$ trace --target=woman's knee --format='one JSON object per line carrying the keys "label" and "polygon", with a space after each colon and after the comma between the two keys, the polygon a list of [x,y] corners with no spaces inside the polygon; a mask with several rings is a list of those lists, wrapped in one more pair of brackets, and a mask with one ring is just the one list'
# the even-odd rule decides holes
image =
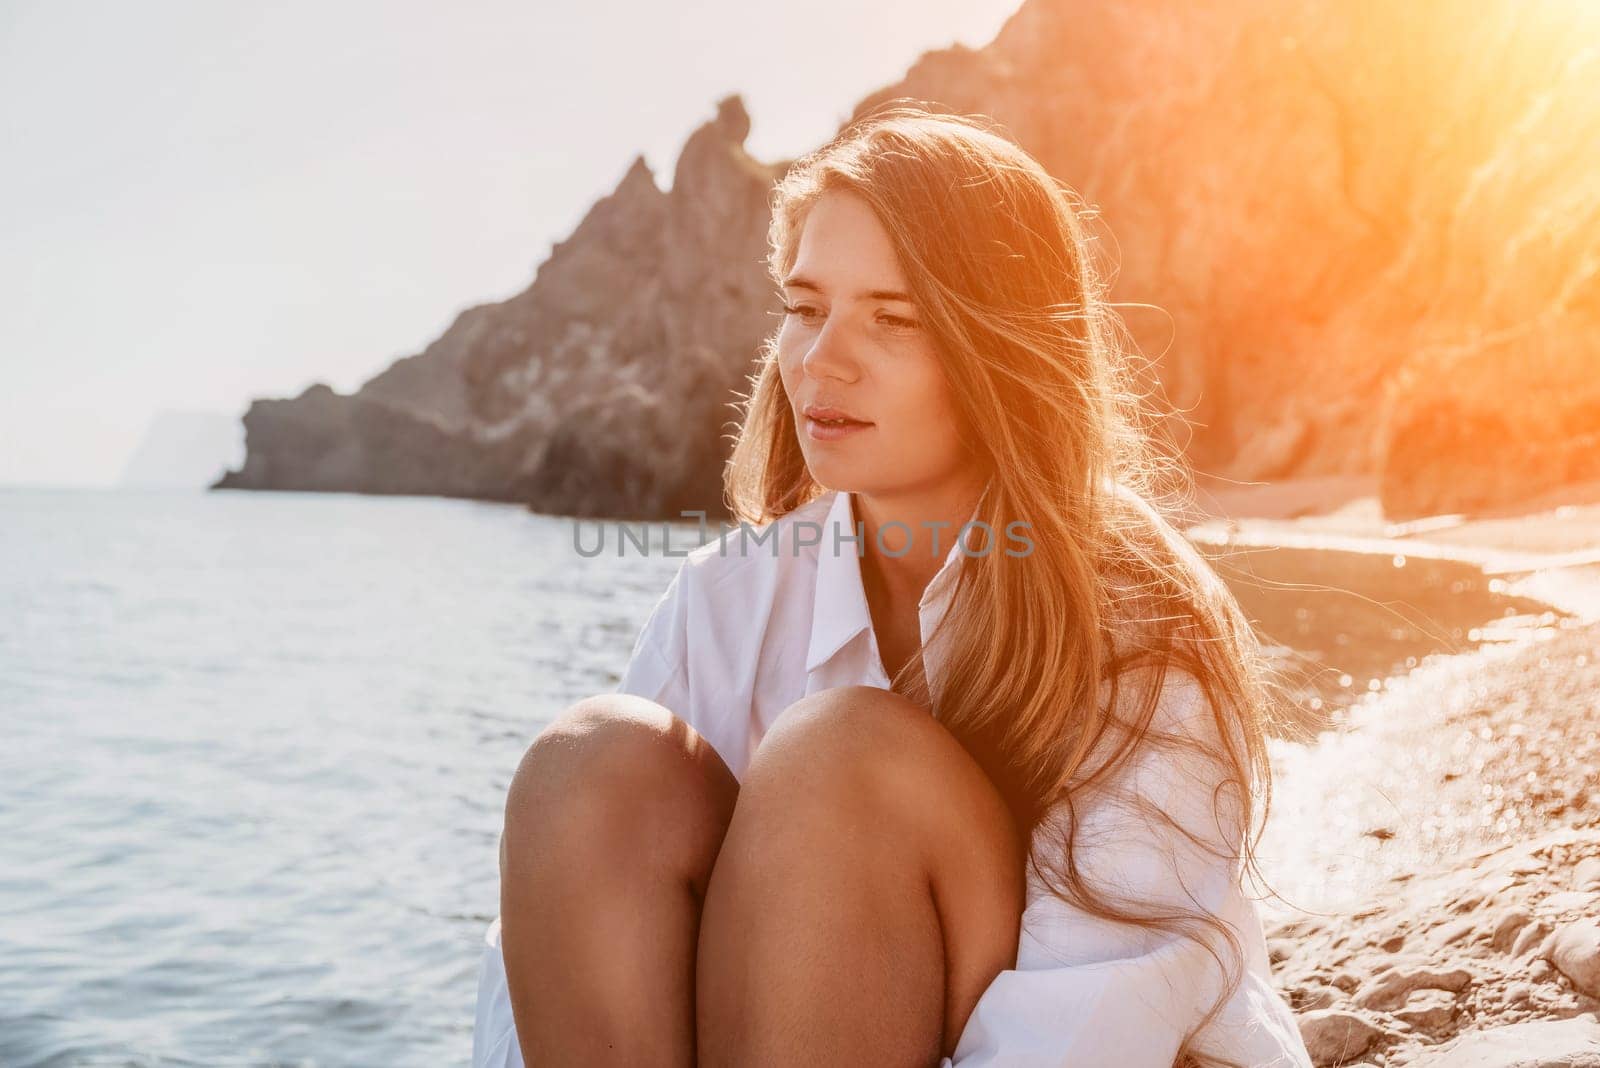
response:
{"label": "woman's knee", "polygon": [[[923,708],[885,689],[857,686],[819,692],[785,708],[762,740],[743,779],[725,854],[731,858],[725,877],[721,858],[708,907],[731,910],[727,927],[759,922],[772,911],[765,904],[787,886],[827,886],[836,897],[855,891],[880,897],[926,886],[941,945],[944,989],[947,1048],[951,1048],[974,1003],[997,973],[1014,964],[1024,895],[1024,845],[1001,794],[952,733]],[[715,946],[738,945],[739,935],[727,932]]]}
{"label": "woman's knee", "polygon": [[928,710],[892,691],[870,686],[849,686],[812,694],[785,708],[762,741],[745,776],[742,792],[783,796],[783,803],[771,807],[780,817],[785,805],[801,804],[834,811],[840,819],[855,819],[865,810],[909,833],[919,833],[943,854],[982,852],[996,864],[1022,871],[1021,839],[1000,792],[960,743]]}
{"label": "woman's knee", "polygon": [[892,741],[919,747],[940,744],[940,734],[955,742],[929,712],[894,691],[872,686],[856,685],[818,691],[791,704],[777,717],[758,748],[756,759],[787,760],[794,750],[826,750],[845,759],[860,755],[893,756],[885,749]]}
{"label": "woman's knee", "polygon": [[591,849],[628,849],[646,841],[657,849],[679,845],[690,851],[703,851],[725,828],[737,795],[737,781],[712,747],[695,731],[664,706],[629,694],[603,694],[577,701],[547,726],[525,752],[507,792],[502,850],[503,861],[517,851]]}

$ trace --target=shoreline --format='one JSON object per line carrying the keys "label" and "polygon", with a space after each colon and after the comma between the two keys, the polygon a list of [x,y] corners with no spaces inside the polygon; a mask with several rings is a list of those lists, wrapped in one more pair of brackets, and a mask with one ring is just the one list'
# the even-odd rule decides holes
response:
{"label": "shoreline", "polygon": [[1431,517],[1402,524],[1384,522],[1368,480],[1337,479],[1208,491],[1185,533],[1205,546],[1351,551],[1459,563],[1478,568],[1496,591],[1549,605],[1559,622],[1542,618],[1505,639],[1431,657],[1354,702],[1344,717],[1307,743],[1274,742],[1275,792],[1259,860],[1275,897],[1261,901],[1277,983],[1291,1001],[1315,1064],[1484,1068],[1600,1065],[1600,735],[1600,487],[1576,487],[1568,499],[1544,498],[1518,514]]}
{"label": "shoreline", "polygon": [[1527,558],[1600,550],[1600,482],[1582,483],[1531,498],[1520,508],[1470,516],[1452,513],[1401,522],[1386,521],[1379,504],[1374,476],[1335,476],[1292,479],[1266,484],[1246,485],[1200,476],[1196,481],[1194,509],[1184,520],[1190,526],[1214,526],[1257,537],[1319,533],[1337,539],[1392,541],[1457,547],[1467,554],[1475,550]]}

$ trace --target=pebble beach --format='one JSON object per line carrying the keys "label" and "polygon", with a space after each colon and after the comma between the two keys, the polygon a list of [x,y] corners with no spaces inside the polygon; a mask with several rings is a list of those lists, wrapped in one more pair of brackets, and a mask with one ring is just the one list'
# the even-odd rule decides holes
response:
{"label": "pebble beach", "polygon": [[1363,486],[1337,483],[1220,489],[1191,533],[1214,544],[1328,548],[1415,560],[1441,558],[1478,569],[1497,593],[1520,598],[1518,609],[1471,629],[1471,642],[1419,660],[1331,713],[1314,738],[1276,744],[1274,802],[1258,855],[1268,886],[1261,889],[1276,980],[1294,1006],[1314,1064],[1486,1068],[1600,1067],[1600,538],[1600,493],[1535,503],[1519,514],[1386,525]]}

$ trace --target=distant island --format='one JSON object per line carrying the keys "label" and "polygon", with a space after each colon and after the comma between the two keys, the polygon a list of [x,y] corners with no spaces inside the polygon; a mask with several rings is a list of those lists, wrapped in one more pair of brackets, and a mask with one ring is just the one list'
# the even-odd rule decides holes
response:
{"label": "distant island", "polygon": [[121,472],[116,485],[133,488],[167,488],[206,489],[226,470],[239,463],[245,452],[243,430],[236,416],[218,412],[164,410],[155,415]]}

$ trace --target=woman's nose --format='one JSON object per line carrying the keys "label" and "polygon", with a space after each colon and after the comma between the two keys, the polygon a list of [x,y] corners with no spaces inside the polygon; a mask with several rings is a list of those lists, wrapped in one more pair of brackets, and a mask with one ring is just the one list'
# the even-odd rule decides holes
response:
{"label": "woman's nose", "polygon": [[823,378],[832,377],[852,382],[857,376],[857,369],[847,330],[841,329],[840,319],[830,317],[816,336],[801,361],[804,373],[810,377]]}

